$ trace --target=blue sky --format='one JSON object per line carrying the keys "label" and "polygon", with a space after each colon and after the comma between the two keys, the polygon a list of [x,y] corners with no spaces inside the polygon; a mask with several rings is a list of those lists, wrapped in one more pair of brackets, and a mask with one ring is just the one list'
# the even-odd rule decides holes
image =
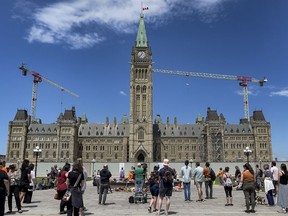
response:
{"label": "blue sky", "polygon": [[[75,106],[77,115],[87,114],[89,122],[98,123],[104,122],[107,115],[112,123],[114,115],[119,123],[123,114],[129,115],[129,92],[131,51],[136,37],[141,6],[141,0],[80,0],[66,1],[62,0],[38,1],[7,0],[0,3],[1,8],[0,23],[1,30],[0,39],[1,54],[0,63],[1,67],[0,92],[1,105],[0,120],[0,154],[6,154],[8,124],[15,116],[17,109],[30,109],[32,89],[32,76],[23,77],[18,67],[23,61],[28,69],[36,71],[51,80],[80,95],[80,99],[69,95],[44,82],[39,84],[36,117],[41,118],[44,123],[54,123],[60,112]],[[149,0],[143,1],[143,6],[148,6],[149,10],[145,11],[145,20],[147,36],[153,53],[154,68],[209,73],[250,76],[259,79],[267,77],[269,81],[263,88],[254,83],[249,83],[249,107],[250,115],[256,110],[263,110],[266,119],[271,125],[273,156],[280,160],[287,159],[288,126],[287,122],[288,90],[288,63],[287,59],[288,47],[288,0]],[[242,90],[237,81],[195,78],[154,73],[153,78],[153,116],[160,114],[164,122],[175,117],[179,123],[195,123],[196,115],[206,116],[207,107],[217,110],[218,114],[223,113],[228,123],[237,124],[244,115]]]}

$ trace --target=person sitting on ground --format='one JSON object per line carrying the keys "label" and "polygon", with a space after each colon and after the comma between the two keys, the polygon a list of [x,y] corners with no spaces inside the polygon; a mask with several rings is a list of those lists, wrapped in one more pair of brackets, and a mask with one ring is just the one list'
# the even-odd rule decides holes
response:
{"label": "person sitting on ground", "polygon": [[39,182],[37,186],[37,190],[46,190],[47,189],[47,185],[46,180],[45,178],[42,178],[40,182]]}

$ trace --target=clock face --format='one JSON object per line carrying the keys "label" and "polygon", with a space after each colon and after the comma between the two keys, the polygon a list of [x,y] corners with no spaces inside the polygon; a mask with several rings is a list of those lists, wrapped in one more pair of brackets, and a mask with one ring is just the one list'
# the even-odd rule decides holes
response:
{"label": "clock face", "polygon": [[144,51],[139,51],[137,55],[138,55],[138,57],[142,59],[145,58],[146,55]]}

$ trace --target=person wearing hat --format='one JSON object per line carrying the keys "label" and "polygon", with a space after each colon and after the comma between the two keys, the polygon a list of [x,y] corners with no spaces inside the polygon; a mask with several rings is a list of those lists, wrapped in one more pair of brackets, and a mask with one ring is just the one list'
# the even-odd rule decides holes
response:
{"label": "person wearing hat", "polygon": [[105,205],[106,203],[106,199],[109,187],[110,187],[109,183],[111,182],[109,181],[112,175],[108,168],[108,166],[109,165],[105,164],[100,172],[100,182],[101,182],[100,186],[99,199],[98,203],[101,204]]}
{"label": "person wearing hat", "polygon": [[159,203],[157,215],[160,215],[161,208],[162,206],[163,198],[166,197],[166,206],[165,215],[168,215],[168,213],[170,206],[170,197],[172,196],[173,184],[173,179],[174,179],[176,174],[174,170],[170,167],[169,166],[169,161],[168,159],[164,159],[163,162],[163,168],[160,169],[159,174],[159,182],[160,180],[159,189]]}
{"label": "person wearing hat", "polygon": [[148,209],[148,212],[151,213],[152,211],[152,206],[153,208],[153,212],[155,212],[158,210],[156,209],[158,194],[159,196],[159,166],[160,165],[156,164],[153,169],[153,170],[150,175],[150,178],[148,180],[149,184],[150,192],[152,196]]}
{"label": "person wearing hat", "polygon": [[135,193],[139,192],[143,192],[144,176],[145,172],[144,171],[144,167],[143,169],[140,162],[139,164],[138,162],[137,167],[135,170]]}

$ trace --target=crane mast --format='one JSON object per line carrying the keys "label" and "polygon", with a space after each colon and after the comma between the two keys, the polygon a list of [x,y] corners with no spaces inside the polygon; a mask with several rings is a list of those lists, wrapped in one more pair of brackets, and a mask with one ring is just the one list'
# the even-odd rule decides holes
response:
{"label": "crane mast", "polygon": [[34,71],[32,71],[28,70],[23,64],[18,68],[21,70],[22,70],[22,75],[25,76],[28,74],[33,76],[33,86],[32,91],[31,110],[31,119],[32,123],[34,121],[36,117],[37,99],[38,87],[38,83],[44,81],[53,86],[75,97],[79,98],[79,95],[76,94],[65,88],[50,80],[46,78],[40,74]]}
{"label": "crane mast", "polygon": [[156,69],[152,69],[153,72],[168,74],[177,75],[187,76],[205,78],[220,79],[233,80],[240,81],[239,85],[243,88],[243,94],[244,114],[244,118],[248,120],[249,122],[249,111],[248,94],[248,90],[247,85],[248,87],[248,82],[254,82],[259,83],[260,86],[263,86],[268,80],[265,78],[261,80],[256,79],[251,77],[245,76],[226,75],[222,74],[205,73],[195,72],[176,71],[170,70]]}

